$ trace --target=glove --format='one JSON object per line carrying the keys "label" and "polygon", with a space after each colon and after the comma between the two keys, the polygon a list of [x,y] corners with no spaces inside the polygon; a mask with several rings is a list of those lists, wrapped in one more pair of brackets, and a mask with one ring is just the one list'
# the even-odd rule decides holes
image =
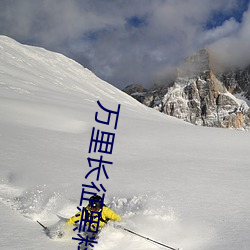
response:
{"label": "glove", "polygon": [[62,238],[65,233],[64,231],[60,230],[56,232],[56,234],[58,238]]}

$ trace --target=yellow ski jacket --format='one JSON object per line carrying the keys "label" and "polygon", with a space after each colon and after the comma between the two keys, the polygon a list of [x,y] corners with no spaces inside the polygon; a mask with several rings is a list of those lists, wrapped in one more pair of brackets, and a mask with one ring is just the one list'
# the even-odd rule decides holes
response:
{"label": "yellow ski jacket", "polygon": [[[87,206],[84,211],[83,218],[85,218],[85,210],[87,210],[89,215],[91,214],[91,216],[87,219],[90,220],[91,218],[90,224],[91,222],[91,229],[94,231],[98,222],[98,214],[101,213],[101,214],[99,222],[99,229],[105,226],[106,223],[110,220],[119,222],[122,220],[121,217],[112,210],[109,208],[105,206],[97,212],[92,212],[89,206]],[[76,224],[75,222],[80,220],[82,213],[82,211],[80,211],[80,212],[71,217],[67,222],[67,224],[71,224],[72,225]],[[89,222],[87,224],[89,227]]]}

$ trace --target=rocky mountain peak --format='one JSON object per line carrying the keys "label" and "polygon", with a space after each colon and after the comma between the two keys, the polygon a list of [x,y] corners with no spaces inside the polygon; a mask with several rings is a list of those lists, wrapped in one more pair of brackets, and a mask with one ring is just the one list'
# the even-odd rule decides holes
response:
{"label": "rocky mountain peak", "polygon": [[177,72],[177,77],[193,77],[197,75],[207,74],[205,73],[210,70],[210,65],[209,54],[207,50],[205,49],[203,49],[201,50],[189,57],[178,67]]}
{"label": "rocky mountain peak", "polygon": [[249,107],[245,101],[237,98],[232,94],[236,93],[248,93],[244,88],[250,85],[249,81],[250,77],[249,71],[244,70],[239,73],[231,72],[220,74],[215,74],[212,68],[210,57],[208,50],[203,49],[189,57],[178,67],[176,79],[171,86],[167,86],[155,87],[147,91],[146,90],[133,92],[129,93],[139,101],[148,106],[156,109],[168,115],[171,115],[197,125],[216,127],[243,129],[248,129],[250,126],[250,111]]}

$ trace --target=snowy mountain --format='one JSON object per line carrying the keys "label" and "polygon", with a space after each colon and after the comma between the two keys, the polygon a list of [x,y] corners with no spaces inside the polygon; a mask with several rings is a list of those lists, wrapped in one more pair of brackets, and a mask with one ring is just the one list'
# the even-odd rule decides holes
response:
{"label": "snowy mountain", "polygon": [[214,71],[209,52],[204,49],[188,58],[177,70],[177,76],[173,84],[169,88],[169,85],[165,86],[155,87],[147,92],[146,90],[140,91],[138,88],[133,91],[134,85],[129,86],[123,90],[139,101],[148,106],[156,109],[163,113],[182,119],[193,124],[214,127],[244,129],[248,130],[250,126],[250,109],[248,105],[249,89],[250,84],[249,79],[249,68],[243,70],[229,71],[223,73]]}
{"label": "snowy mountain", "polygon": [[[250,245],[249,230],[250,206],[249,133],[233,130],[216,129],[195,126],[142,105],[131,97],[98,78],[91,72],[65,56],[39,48],[22,45],[8,37],[0,36],[0,153],[1,157],[0,170],[0,195],[1,229],[0,248],[5,250],[50,249],[70,250],[77,249],[77,243],[71,239],[76,234],[70,228],[62,239],[47,237],[36,221],[40,221],[50,228],[54,228],[58,223],[58,214],[68,217],[76,213],[80,198],[82,185],[86,182],[85,176],[90,169],[87,157],[100,157],[100,153],[88,153],[93,127],[116,134],[112,155],[104,155],[105,159],[114,163],[106,167],[108,180],[101,171],[100,181],[106,188],[105,203],[123,217],[122,226],[150,238],[175,248],[179,247],[185,250],[233,250],[237,249],[248,250]],[[152,250],[165,248],[124,231],[108,225],[101,233],[96,250],[135,249]],[[115,118],[111,115],[111,126],[95,122],[96,111],[100,120],[108,118],[101,112],[98,100],[106,109],[115,110],[121,104],[117,127],[114,131]]]}

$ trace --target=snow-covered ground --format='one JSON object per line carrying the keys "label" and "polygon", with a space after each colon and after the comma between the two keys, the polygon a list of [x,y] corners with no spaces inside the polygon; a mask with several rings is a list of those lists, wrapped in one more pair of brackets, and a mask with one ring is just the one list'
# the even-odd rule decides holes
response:
{"label": "snow-covered ground", "polygon": [[[68,217],[76,212],[81,193],[81,185],[86,183],[85,176],[89,170],[87,157],[99,157],[100,153],[88,153],[92,128],[115,133],[115,141],[112,155],[104,155],[105,159],[114,163],[106,166],[108,181],[101,172],[100,182],[107,189],[105,201],[108,205],[123,217],[122,226],[157,241],[175,248],[179,247],[185,250],[250,250],[250,159],[249,152],[250,136],[249,132],[201,127],[194,126],[145,107],[127,95],[100,79],[77,63],[61,55],[38,48],[22,45],[2,35],[0,41],[0,189],[1,234],[0,250],[21,249],[52,249],[69,250],[77,249],[77,242],[70,239],[76,234],[70,230],[63,239],[49,239],[35,220],[37,220],[52,228],[58,221],[57,213]],[[165,248],[122,230],[108,225],[101,233],[96,250],[164,249]],[[97,103],[98,99],[107,109],[116,110],[120,103],[121,107],[117,129],[113,129],[115,115],[111,115],[111,126],[95,122],[95,112],[101,117],[102,113]]]}

